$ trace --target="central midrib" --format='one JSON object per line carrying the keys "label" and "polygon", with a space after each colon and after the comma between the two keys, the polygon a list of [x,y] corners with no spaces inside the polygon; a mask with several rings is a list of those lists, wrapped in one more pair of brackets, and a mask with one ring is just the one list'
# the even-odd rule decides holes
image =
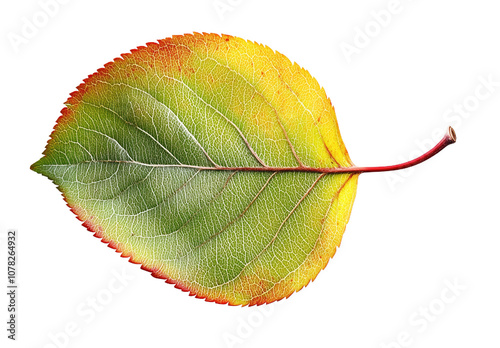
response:
{"label": "central midrib", "polygon": [[81,164],[103,163],[126,164],[131,164],[149,167],[164,168],[185,168],[202,170],[223,171],[263,172],[307,172],[328,174],[353,173],[360,173],[364,172],[366,168],[358,167],[330,167],[322,168],[305,166],[289,167],[274,167],[270,166],[254,167],[235,167],[215,166],[211,167],[207,166],[201,166],[181,164],[152,164],[134,161],[112,160],[96,160],[92,161],[84,161],[76,163],[64,164],[46,164],[42,166],[75,166]]}

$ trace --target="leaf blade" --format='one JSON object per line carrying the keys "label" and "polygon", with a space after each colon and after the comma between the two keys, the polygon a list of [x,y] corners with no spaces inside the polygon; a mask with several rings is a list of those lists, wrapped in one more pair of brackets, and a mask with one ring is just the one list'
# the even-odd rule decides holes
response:
{"label": "leaf blade", "polygon": [[307,72],[268,48],[234,37],[198,34],[171,38],[139,48],[108,64],[86,80],[69,99],[42,158],[31,168],[55,181],[71,208],[86,227],[127,257],[152,273],[199,297],[218,302],[243,305],[268,303],[288,296],[304,287],[326,264],[340,243],[354,200],[358,175],[306,172],[293,168],[349,168],[352,164],[340,136],[333,108],[323,90]]}

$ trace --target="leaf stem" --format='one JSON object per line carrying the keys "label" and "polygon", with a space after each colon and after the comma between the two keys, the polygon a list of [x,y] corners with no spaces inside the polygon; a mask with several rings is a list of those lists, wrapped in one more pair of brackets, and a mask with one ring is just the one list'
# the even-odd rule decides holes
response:
{"label": "leaf stem", "polygon": [[382,172],[399,170],[408,168],[419,164],[429,159],[434,156],[445,148],[449,145],[456,142],[456,134],[453,128],[449,127],[447,132],[439,143],[434,147],[430,150],[419,157],[409,161],[399,164],[387,166],[363,167],[353,167],[353,172],[359,173],[374,172]]}

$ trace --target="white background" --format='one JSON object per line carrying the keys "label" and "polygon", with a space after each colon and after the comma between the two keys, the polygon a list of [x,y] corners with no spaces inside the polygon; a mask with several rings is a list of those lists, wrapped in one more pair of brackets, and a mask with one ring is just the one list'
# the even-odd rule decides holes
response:
{"label": "white background", "polygon": [[[0,346],[5,347],[285,347],[496,347],[500,346],[500,262],[498,152],[500,97],[500,8],[491,0],[458,1],[402,0],[395,8],[389,0],[310,1],[221,0],[231,8],[220,16],[212,1],[127,1],[67,0],[46,16],[40,1],[3,1],[0,10],[1,40],[0,199],[0,257],[1,295],[6,291],[6,230],[18,229],[19,278],[18,341],[6,340],[7,296],[0,296]],[[386,165],[410,159],[430,143],[436,130],[442,134],[449,124],[455,127],[459,141],[423,165],[398,175],[364,174],[360,178],[356,202],[339,252],[309,287],[271,306],[245,308],[220,305],[193,298],[126,261],[91,235],[68,209],[52,182],[28,169],[39,158],[68,95],[87,76],[118,55],[147,42],[191,31],[225,33],[264,43],[305,67],[323,85],[335,106],[342,135],[353,161],[358,165]],[[471,111],[465,116],[449,113],[449,109],[465,103]],[[393,12],[383,25],[377,24],[374,13]],[[106,303],[92,311],[87,301],[96,296]],[[36,32],[26,35],[26,21],[37,24]],[[357,49],[351,56],[341,50],[348,45]],[[128,276],[123,283],[116,282],[116,272]],[[431,316],[426,319],[418,312],[428,308]],[[459,283],[459,290],[448,291],[450,283]],[[481,80],[494,81],[489,92]]]}

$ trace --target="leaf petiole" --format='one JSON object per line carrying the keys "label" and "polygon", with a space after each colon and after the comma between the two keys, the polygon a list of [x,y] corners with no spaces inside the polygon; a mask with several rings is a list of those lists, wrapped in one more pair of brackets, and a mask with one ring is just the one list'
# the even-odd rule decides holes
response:
{"label": "leaf petiole", "polygon": [[448,146],[456,142],[457,137],[455,132],[453,128],[449,127],[447,132],[439,143],[430,150],[422,155],[412,160],[402,163],[394,165],[386,166],[365,167],[361,167],[345,168],[350,170],[346,170],[346,172],[364,173],[369,172],[382,172],[399,170],[408,168],[419,164],[429,159],[434,156]]}

